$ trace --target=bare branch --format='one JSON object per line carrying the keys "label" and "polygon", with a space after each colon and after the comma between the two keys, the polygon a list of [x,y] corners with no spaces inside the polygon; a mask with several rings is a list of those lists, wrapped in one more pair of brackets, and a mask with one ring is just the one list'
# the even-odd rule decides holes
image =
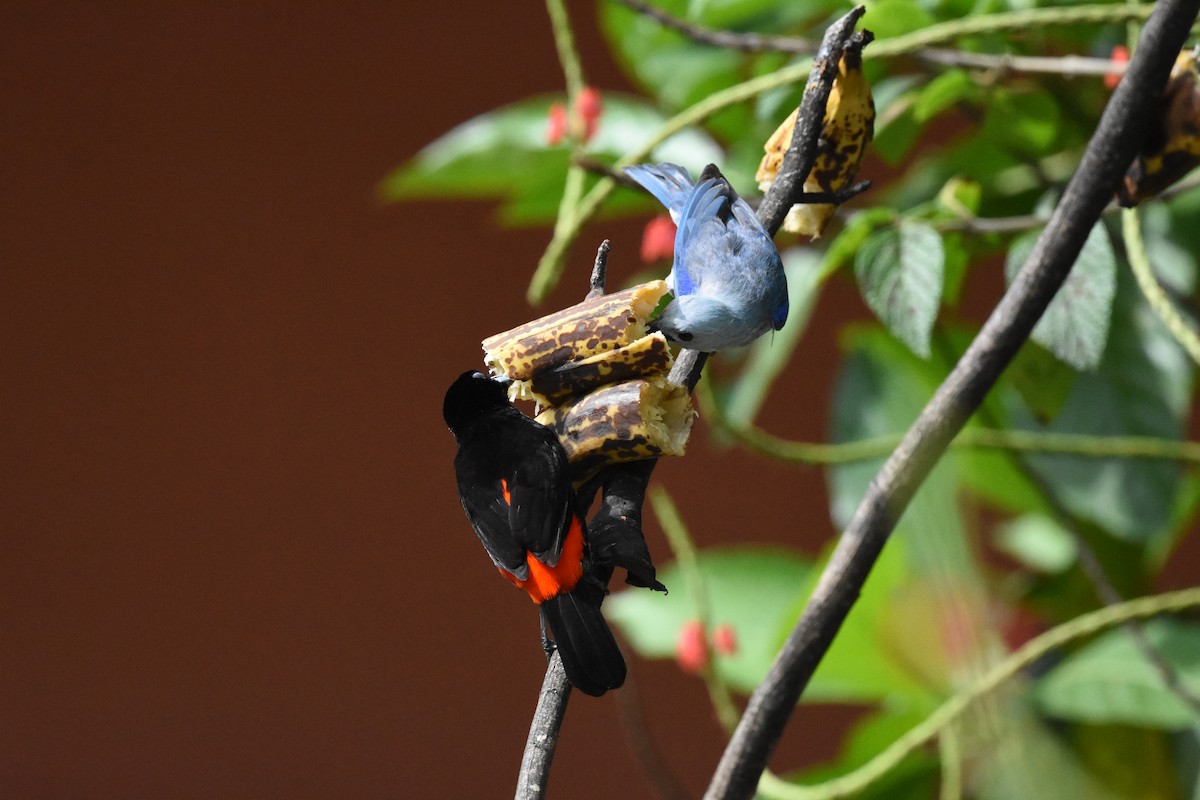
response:
{"label": "bare branch", "polygon": [[530,730],[519,772],[515,796],[516,800],[540,800],[544,797],[550,769],[571,689],[560,657],[557,651],[551,655]]}
{"label": "bare branch", "polygon": [[762,684],[755,691],[704,796],[710,800],[752,797],[767,761],[810,678],[850,610],[897,520],[943,451],[978,406],[1027,337],[1068,274],[1084,242],[1141,143],[1172,64],[1196,16],[1200,0],[1163,0],[1156,4],[1126,75],[1114,92],[1079,167],[1020,273],[980,332],[872,482],[840,540],[801,617]]}
{"label": "bare branch", "polygon": [[1127,64],[1108,59],[1070,55],[1049,57],[974,53],[942,48],[925,48],[916,52],[917,57],[926,62],[943,66],[954,66],[996,71],[1002,73],[1056,74],[1072,77],[1079,76],[1102,76],[1124,74]]}
{"label": "bare branch", "polygon": [[606,291],[606,273],[608,256],[611,248],[609,240],[605,238],[599,246],[590,279],[590,289],[584,299],[590,299],[604,295]]}
{"label": "bare branch", "polygon": [[810,40],[794,37],[765,35],[754,33],[741,33],[711,29],[678,18],[642,0],[616,0],[623,5],[637,12],[656,20],[662,25],[685,34],[694,41],[719,47],[747,52],[781,52],[799,54],[811,54],[816,48],[817,44]]}

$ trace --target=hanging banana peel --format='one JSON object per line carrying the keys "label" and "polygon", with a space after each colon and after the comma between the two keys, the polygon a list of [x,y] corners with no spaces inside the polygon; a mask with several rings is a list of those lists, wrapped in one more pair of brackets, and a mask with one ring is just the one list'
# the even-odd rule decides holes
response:
{"label": "hanging banana peel", "polygon": [[1132,207],[1144,200],[1156,196],[1200,164],[1200,69],[1197,64],[1200,48],[1181,52],[1170,73],[1162,98],[1160,123],[1153,128],[1147,141],[1129,169],[1117,191],[1118,202],[1124,207]]}
{"label": "hanging banana peel", "polygon": [[529,400],[548,408],[535,418],[556,431],[567,452],[578,484],[606,464],[683,454],[696,415],[687,388],[670,384],[666,378],[673,361],[666,339],[660,332],[647,333],[647,323],[667,289],[664,281],[651,281],[617,293],[599,296],[485,339],[482,344],[488,369],[511,380],[510,397]]}
{"label": "hanging banana peel", "polygon": [[[862,48],[874,38],[868,30],[852,39],[839,59],[838,70],[827,102],[817,154],[814,164],[804,183],[804,191],[811,193],[835,193],[850,186],[857,173],[867,146],[873,138],[875,111],[870,86],[862,70]],[[780,125],[764,145],[765,154],[755,175],[761,191],[768,191],[774,182],[793,136],[796,114],[794,110]],[[817,239],[836,210],[836,204],[796,204],[789,212],[782,225],[784,230]]]}

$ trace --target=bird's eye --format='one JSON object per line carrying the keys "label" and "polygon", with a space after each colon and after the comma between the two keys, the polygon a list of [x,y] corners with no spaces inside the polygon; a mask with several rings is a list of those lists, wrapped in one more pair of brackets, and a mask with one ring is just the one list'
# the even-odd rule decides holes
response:
{"label": "bird's eye", "polygon": [[693,334],[685,332],[681,332],[677,335],[679,339],[686,342],[690,341],[694,338]]}

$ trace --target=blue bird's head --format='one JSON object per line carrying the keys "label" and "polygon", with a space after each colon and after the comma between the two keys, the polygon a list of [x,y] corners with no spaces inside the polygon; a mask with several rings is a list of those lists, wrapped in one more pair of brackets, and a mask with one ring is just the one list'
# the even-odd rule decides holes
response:
{"label": "blue bird's head", "polygon": [[771,321],[748,309],[740,312],[737,308],[717,298],[703,295],[688,295],[676,298],[667,305],[663,312],[651,325],[653,329],[661,331],[668,340],[685,348],[709,353],[749,344],[769,329]]}

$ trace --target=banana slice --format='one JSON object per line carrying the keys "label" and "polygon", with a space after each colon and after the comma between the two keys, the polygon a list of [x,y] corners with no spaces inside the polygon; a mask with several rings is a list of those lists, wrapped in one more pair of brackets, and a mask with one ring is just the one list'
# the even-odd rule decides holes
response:
{"label": "banana slice", "polygon": [[[670,358],[653,337],[646,337],[646,323],[668,289],[665,282],[658,279],[623,291],[594,298],[485,339],[482,343],[485,362],[493,373],[506,376],[514,382],[509,392],[513,399],[532,399],[548,404],[602,383],[670,369]],[[645,338],[650,340],[630,349],[630,345]]]}
{"label": "banana slice", "polygon": [[602,387],[557,407],[546,409],[535,419],[554,430],[562,443],[579,479],[583,480],[605,465],[665,456],[683,455],[696,416],[687,388],[669,383],[664,376],[655,376]]}

